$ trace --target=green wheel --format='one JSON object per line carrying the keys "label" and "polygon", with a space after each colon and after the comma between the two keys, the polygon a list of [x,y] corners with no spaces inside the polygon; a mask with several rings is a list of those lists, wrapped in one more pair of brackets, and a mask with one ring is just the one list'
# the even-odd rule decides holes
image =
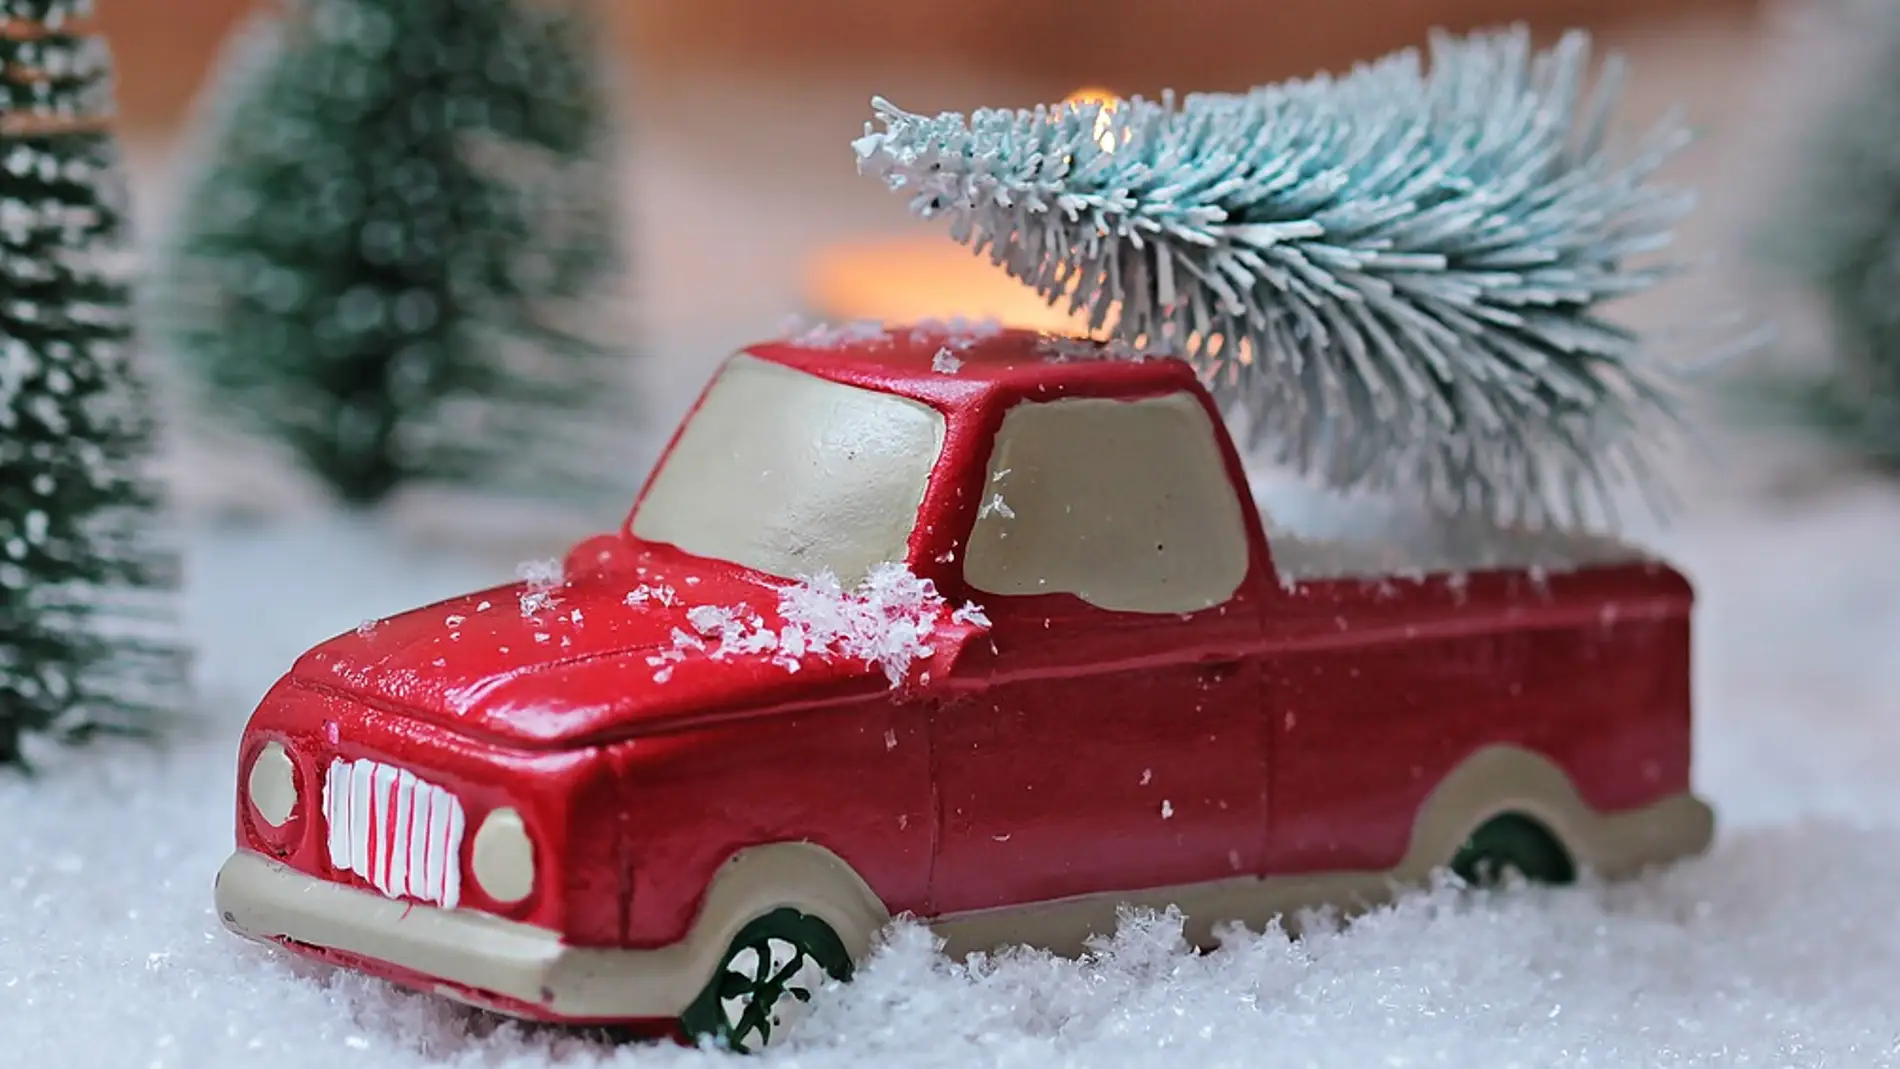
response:
{"label": "green wheel", "polygon": [[1472,833],[1454,857],[1450,867],[1467,885],[1486,888],[1499,886],[1513,870],[1531,883],[1568,884],[1575,880],[1575,868],[1568,852],[1557,838],[1539,822],[1522,814],[1508,813],[1489,819]]}
{"label": "green wheel", "polygon": [[781,908],[749,922],[735,937],[708,984],[680,1017],[681,1029],[691,1042],[711,1040],[717,1045],[743,1053],[758,1052],[778,1040],[806,1011],[825,979],[848,980],[854,967],[849,954],[836,933],[824,922],[791,908]]}

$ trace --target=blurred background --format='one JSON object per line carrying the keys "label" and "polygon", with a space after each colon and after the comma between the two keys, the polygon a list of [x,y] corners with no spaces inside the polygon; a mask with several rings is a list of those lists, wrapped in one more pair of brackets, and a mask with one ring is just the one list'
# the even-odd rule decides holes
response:
{"label": "blurred background", "polygon": [[[1750,292],[1742,246],[1749,226],[1772,207],[1800,126],[1834,84],[1843,35],[1816,3],[1785,0],[1050,0],[962,0],[955,4],[886,0],[611,0],[603,5],[624,87],[627,196],[639,269],[628,295],[640,323],[644,376],[656,426],[668,429],[716,361],[734,347],[778,331],[786,316],[968,314],[1032,320],[1048,317],[1027,293],[906,212],[902,199],[856,173],[849,142],[862,132],[874,93],[914,112],[1054,102],[1084,87],[1122,94],[1233,89],[1350,65],[1423,40],[1433,25],[1459,30],[1524,20],[1548,40],[1564,27],[1583,26],[1633,61],[1626,120],[1644,126],[1678,105],[1701,133],[1701,141],[1673,165],[1674,177],[1699,186],[1703,204],[1686,229],[1686,251],[1706,261],[1695,277],[1638,301],[1628,314],[1639,324],[1680,325],[1772,306]],[[251,0],[102,0],[103,21],[117,55],[123,127],[145,228],[164,227],[179,141],[196,95],[224,40],[255,5]],[[1799,309],[1777,318],[1776,330],[1801,332]]]}

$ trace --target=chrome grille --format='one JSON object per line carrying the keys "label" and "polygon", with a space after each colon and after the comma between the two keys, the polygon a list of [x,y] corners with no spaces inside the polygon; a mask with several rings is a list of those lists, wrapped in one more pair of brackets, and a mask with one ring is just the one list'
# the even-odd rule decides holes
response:
{"label": "chrome grille", "polygon": [[368,759],[349,761],[334,759],[326,775],[323,802],[330,862],[334,868],[359,874],[389,898],[415,898],[453,909],[459,900],[460,882],[459,850],[464,830],[464,813],[458,799],[446,789],[423,781],[404,768]]}

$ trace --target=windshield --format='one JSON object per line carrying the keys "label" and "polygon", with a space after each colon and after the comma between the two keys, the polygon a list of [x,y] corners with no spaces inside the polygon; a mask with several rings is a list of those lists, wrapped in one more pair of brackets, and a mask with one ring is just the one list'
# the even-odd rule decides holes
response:
{"label": "windshield", "polygon": [[909,399],[838,383],[742,354],[731,359],[717,377],[650,484],[631,524],[635,538],[671,544],[695,555],[724,560],[793,580],[828,570],[849,587],[858,584],[877,563],[905,560],[908,541],[945,437],[944,419],[935,409]]}

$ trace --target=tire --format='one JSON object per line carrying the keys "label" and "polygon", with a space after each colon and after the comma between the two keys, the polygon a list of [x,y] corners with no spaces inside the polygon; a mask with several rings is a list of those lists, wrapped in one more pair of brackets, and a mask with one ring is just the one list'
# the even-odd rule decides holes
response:
{"label": "tire", "polygon": [[1576,875],[1574,863],[1567,849],[1544,825],[1530,817],[1515,813],[1507,813],[1489,819],[1472,832],[1450,863],[1451,870],[1470,887],[1495,888],[1507,882],[1513,871],[1526,881],[1539,884],[1562,885],[1574,882]]}
{"label": "tire", "polygon": [[780,908],[749,922],[734,938],[709,982],[681,1016],[680,1027],[689,1042],[707,1043],[742,1053],[755,1053],[779,1042],[806,1010],[826,979],[848,981],[854,968],[850,956],[837,934],[824,922],[791,908]]}

